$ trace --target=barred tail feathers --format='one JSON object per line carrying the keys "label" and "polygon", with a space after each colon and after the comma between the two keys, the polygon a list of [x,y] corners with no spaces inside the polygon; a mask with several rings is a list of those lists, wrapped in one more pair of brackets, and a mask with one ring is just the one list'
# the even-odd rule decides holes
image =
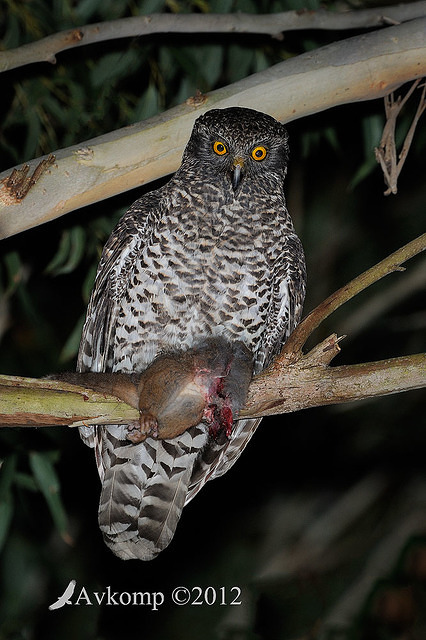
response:
{"label": "barred tail feathers", "polygon": [[123,559],[152,560],[170,543],[184,507],[193,466],[200,449],[204,446],[207,436],[204,427],[194,427],[175,440],[149,441],[135,445],[126,445],[120,448],[114,448],[115,459],[111,461],[111,465],[105,472],[99,506],[99,523],[106,543],[117,556]]}

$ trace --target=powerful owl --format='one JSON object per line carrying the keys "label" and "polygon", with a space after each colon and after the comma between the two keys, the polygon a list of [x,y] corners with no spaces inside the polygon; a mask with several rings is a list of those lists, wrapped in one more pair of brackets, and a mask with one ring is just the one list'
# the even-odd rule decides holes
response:
{"label": "powerful owl", "polygon": [[[166,185],[138,199],[117,224],[103,250],[83,330],[77,368],[79,372],[143,372],[159,354],[191,349],[205,339],[243,344],[253,356],[253,373],[259,372],[270,363],[300,319],[305,291],[305,266],[303,250],[286,207],[283,185],[288,161],[287,132],[283,125],[268,115],[249,109],[236,107],[208,111],[197,119],[178,170]],[[150,437],[140,442],[130,442],[126,425],[81,427],[82,439],[95,450],[102,487],[99,508],[99,523],[106,543],[119,558],[150,560],[170,543],[183,508],[207,481],[222,475],[235,463],[259,424],[259,419],[236,420],[232,428],[213,433],[203,421],[174,438],[161,440]]]}

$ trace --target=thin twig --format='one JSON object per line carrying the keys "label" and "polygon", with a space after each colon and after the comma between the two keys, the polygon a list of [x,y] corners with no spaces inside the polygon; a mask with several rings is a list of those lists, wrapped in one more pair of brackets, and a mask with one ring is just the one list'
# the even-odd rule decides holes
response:
{"label": "thin twig", "polygon": [[422,114],[426,108],[426,82],[424,82],[421,97],[412,123],[404,141],[403,146],[401,152],[399,156],[398,169],[398,176],[401,171],[405,161],[414,136],[414,133],[420,118]]}
{"label": "thin twig", "polygon": [[412,123],[404,141],[403,146],[398,159],[395,139],[395,132],[397,119],[402,109],[415,90],[419,85],[421,79],[417,79],[412,85],[404,97],[399,96],[395,101],[393,92],[385,97],[385,109],[386,121],[379,146],[375,150],[376,160],[381,166],[388,189],[384,193],[384,195],[397,194],[397,182],[408,153],[414,134],[416,127],[421,116],[426,107],[426,85],[423,83],[423,89],[417,110]]}
{"label": "thin twig", "polygon": [[277,359],[278,361],[283,360],[288,364],[297,361],[302,355],[302,349],[306,341],[313,331],[319,326],[321,322],[342,305],[369,286],[392,272],[404,270],[400,265],[426,249],[426,233],[425,233],[396,251],[392,254],[360,275],[343,287],[331,295],[306,316],[291,335]]}

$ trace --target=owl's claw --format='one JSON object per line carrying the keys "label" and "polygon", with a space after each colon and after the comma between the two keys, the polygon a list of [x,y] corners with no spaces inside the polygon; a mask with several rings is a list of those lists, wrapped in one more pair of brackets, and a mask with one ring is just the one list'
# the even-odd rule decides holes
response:
{"label": "owl's claw", "polygon": [[140,413],[140,418],[139,422],[135,421],[129,424],[128,427],[127,439],[130,440],[134,445],[144,441],[149,436],[154,438],[158,437],[158,423],[156,418],[152,414],[147,411],[141,410]]}

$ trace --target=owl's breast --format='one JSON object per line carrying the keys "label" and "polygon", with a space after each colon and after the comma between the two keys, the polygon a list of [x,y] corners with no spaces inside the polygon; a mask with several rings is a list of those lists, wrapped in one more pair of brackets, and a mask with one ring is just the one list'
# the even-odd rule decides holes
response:
{"label": "owl's breast", "polygon": [[243,221],[236,227],[223,215],[221,220],[198,221],[191,225],[170,221],[167,228],[160,228],[135,262],[121,306],[115,338],[121,361],[119,368],[133,370],[144,369],[161,350],[191,347],[203,337],[220,335],[244,341],[254,351],[261,338],[270,303],[271,291],[271,271],[263,245],[262,232],[254,233],[252,222]]}

